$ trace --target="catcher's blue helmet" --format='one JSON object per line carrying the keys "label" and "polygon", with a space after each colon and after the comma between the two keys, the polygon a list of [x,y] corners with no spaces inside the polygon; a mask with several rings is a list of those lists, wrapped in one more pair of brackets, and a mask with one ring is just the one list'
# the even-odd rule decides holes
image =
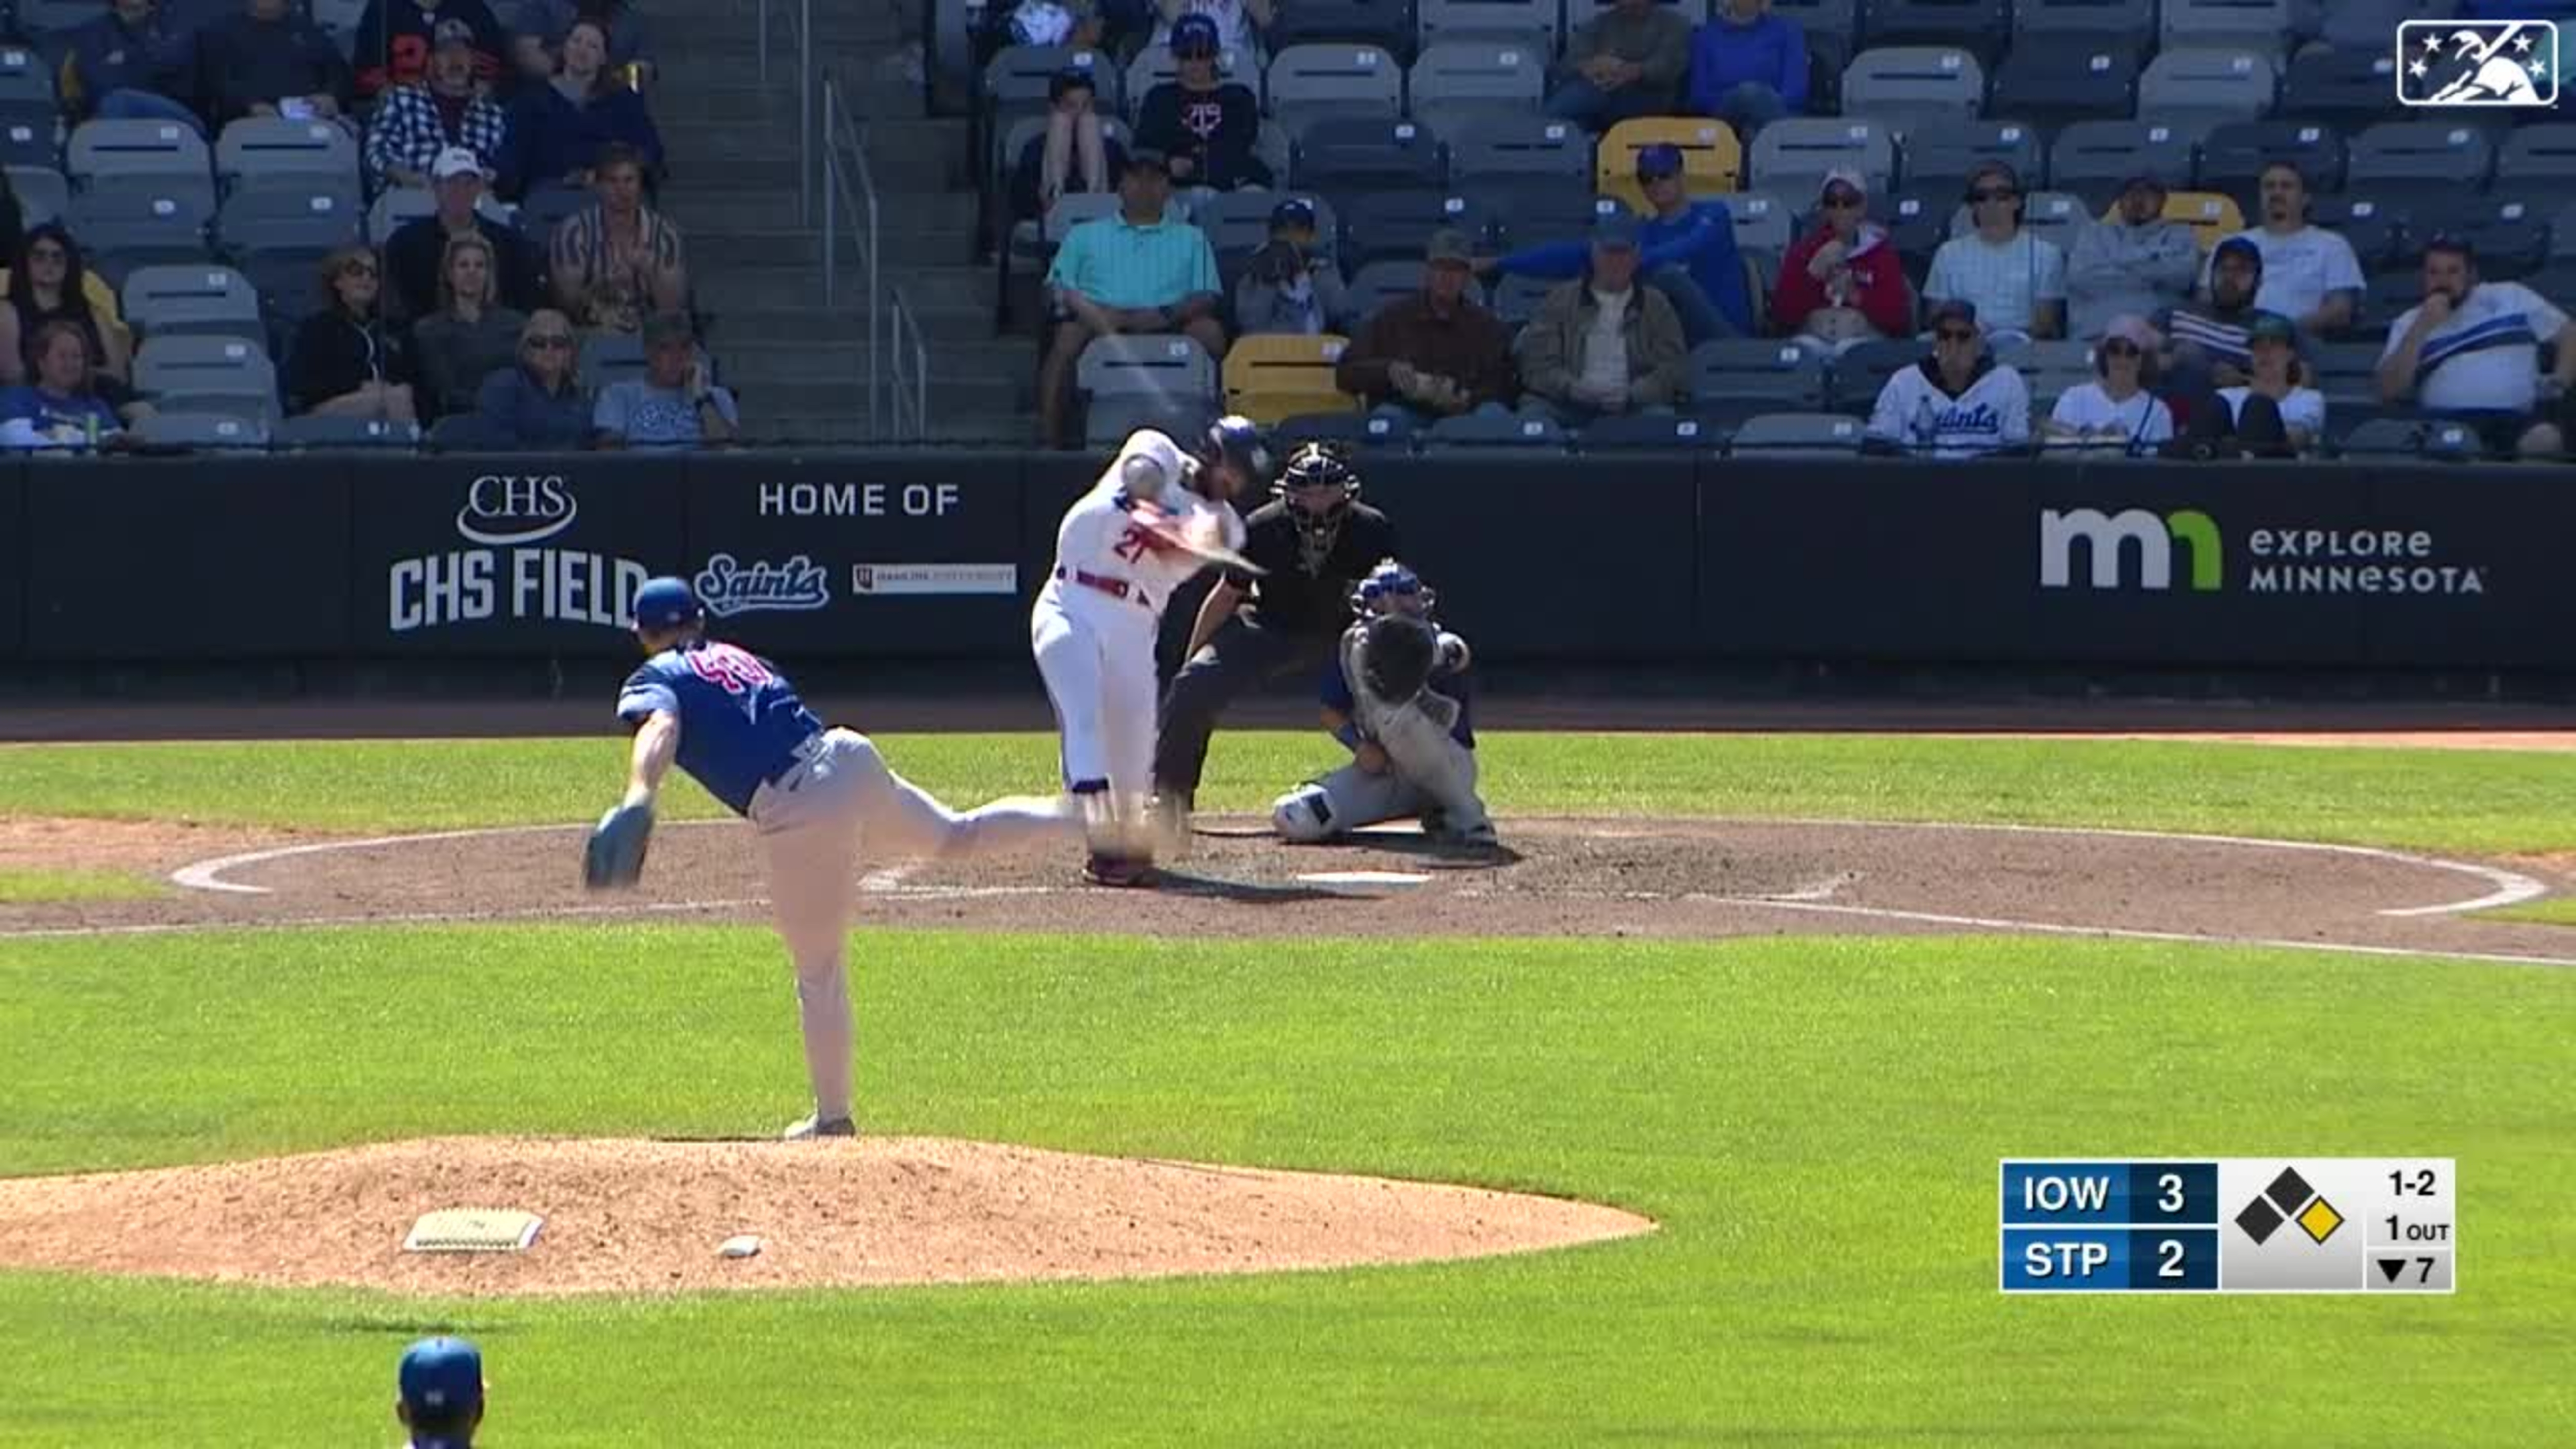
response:
{"label": "catcher's blue helmet", "polygon": [[1363,614],[1377,611],[1376,607],[1380,602],[1419,597],[1422,611],[1427,613],[1436,597],[1409,568],[1389,558],[1378,563],[1356,587],[1352,597],[1353,605]]}
{"label": "catcher's blue helmet", "polygon": [[673,575],[649,579],[638,590],[633,604],[634,626],[639,630],[661,631],[703,621],[703,606],[686,581]]}

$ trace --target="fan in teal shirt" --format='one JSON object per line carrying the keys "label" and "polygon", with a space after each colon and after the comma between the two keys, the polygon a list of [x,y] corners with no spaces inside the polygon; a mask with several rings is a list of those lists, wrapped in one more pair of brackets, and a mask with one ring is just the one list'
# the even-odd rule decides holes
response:
{"label": "fan in teal shirt", "polygon": [[[1691,201],[1683,177],[1684,156],[1677,145],[1658,143],[1639,150],[1635,171],[1654,215],[1640,223],[1641,277],[1666,295],[1681,318],[1686,340],[1693,346],[1716,337],[1752,335],[1754,329],[1741,256],[1735,243],[1731,213],[1721,201]],[[1582,274],[1589,257],[1589,242],[1580,239],[1528,248],[1504,256],[1493,266],[1506,274],[1566,280]]]}

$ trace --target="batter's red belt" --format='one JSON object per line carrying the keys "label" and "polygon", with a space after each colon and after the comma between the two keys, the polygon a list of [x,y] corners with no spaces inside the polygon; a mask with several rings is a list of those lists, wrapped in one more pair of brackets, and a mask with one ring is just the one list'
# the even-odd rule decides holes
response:
{"label": "batter's red belt", "polygon": [[1151,605],[1142,589],[1126,580],[1097,575],[1085,571],[1058,566],[1053,575],[1060,580],[1067,580],[1123,600],[1133,598],[1139,605],[1150,609]]}

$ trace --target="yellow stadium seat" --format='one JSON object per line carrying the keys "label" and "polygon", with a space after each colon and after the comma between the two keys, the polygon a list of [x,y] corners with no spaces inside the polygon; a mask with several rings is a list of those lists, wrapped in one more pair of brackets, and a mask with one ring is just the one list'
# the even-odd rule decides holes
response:
{"label": "yellow stadium seat", "polygon": [[1358,400],[1336,389],[1333,373],[1348,340],[1341,335],[1249,334],[1237,339],[1227,354],[1222,372],[1228,409],[1267,426],[1302,413],[1344,412],[1358,410]]}
{"label": "yellow stadium seat", "polygon": [[2215,192],[2181,191],[2168,194],[2162,215],[2165,220],[2182,222],[2192,226],[2197,247],[2204,253],[2213,248],[2219,239],[2246,229],[2240,208],[2230,196]]}
{"label": "yellow stadium seat", "polygon": [[1731,193],[1738,189],[1743,170],[1742,148],[1732,129],[1723,122],[1699,117],[1641,117],[1618,123],[1602,136],[1596,152],[1596,191],[1619,198],[1639,213],[1647,210],[1634,174],[1636,153],[1651,144],[1671,143],[1683,151],[1685,188],[1694,197]]}

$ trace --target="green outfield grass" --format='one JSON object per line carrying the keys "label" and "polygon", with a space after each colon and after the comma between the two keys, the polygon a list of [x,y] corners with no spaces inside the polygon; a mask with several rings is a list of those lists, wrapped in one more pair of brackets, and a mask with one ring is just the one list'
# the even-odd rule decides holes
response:
{"label": "green outfield grass", "polygon": [[[1580,1194],[1654,1215],[1663,1230],[1643,1240],[1486,1263],[1163,1283],[479,1304],[0,1273],[1,1445],[126,1446],[235,1440],[280,1445],[390,1444],[391,1364],[405,1340],[436,1328],[472,1334],[488,1352],[495,1446],[932,1444],[2497,1444],[2550,1442],[2576,1412],[2566,1362],[2576,1331],[2576,1158],[2565,1150],[2567,1041],[2576,1033],[2576,974],[2541,969],[2015,939],[1345,944],[867,934],[856,957],[868,1126],[1096,1151],[1379,1172]],[[756,928],[386,930],[0,942],[0,1173],[171,1162],[466,1129],[588,1134],[762,1132],[795,1113],[802,1079],[783,964]],[[2000,1155],[2451,1154],[2462,1160],[2462,1289],[2455,1299],[2010,1300],[1996,1293],[1995,1162]]]}
{"label": "green outfield grass", "polygon": [[2527,905],[2499,910],[2493,913],[2497,917],[2546,923],[2576,926],[2576,896],[2559,896],[2541,900]]}
{"label": "green outfield grass", "polygon": [[110,870],[33,867],[0,867],[0,905],[51,902],[142,899],[165,893],[165,888],[158,881],[132,873]]}
{"label": "green outfield grass", "polygon": [[[2283,748],[2175,742],[1939,739],[1881,736],[1538,735],[1492,733],[1480,749],[1490,794],[1500,814],[1601,812],[2060,823],[2264,835],[2478,853],[2576,849],[2576,754]],[[623,778],[623,740],[56,746],[0,748],[0,813],[183,818],[212,823],[382,832],[590,820],[612,801]],[[884,736],[894,767],[956,804],[1055,789],[1054,739],[1038,734]],[[1339,758],[1335,745],[1314,732],[1221,733],[1199,803],[1204,810],[1250,810]],[[713,814],[715,805],[685,783],[671,796],[674,814]]]}

